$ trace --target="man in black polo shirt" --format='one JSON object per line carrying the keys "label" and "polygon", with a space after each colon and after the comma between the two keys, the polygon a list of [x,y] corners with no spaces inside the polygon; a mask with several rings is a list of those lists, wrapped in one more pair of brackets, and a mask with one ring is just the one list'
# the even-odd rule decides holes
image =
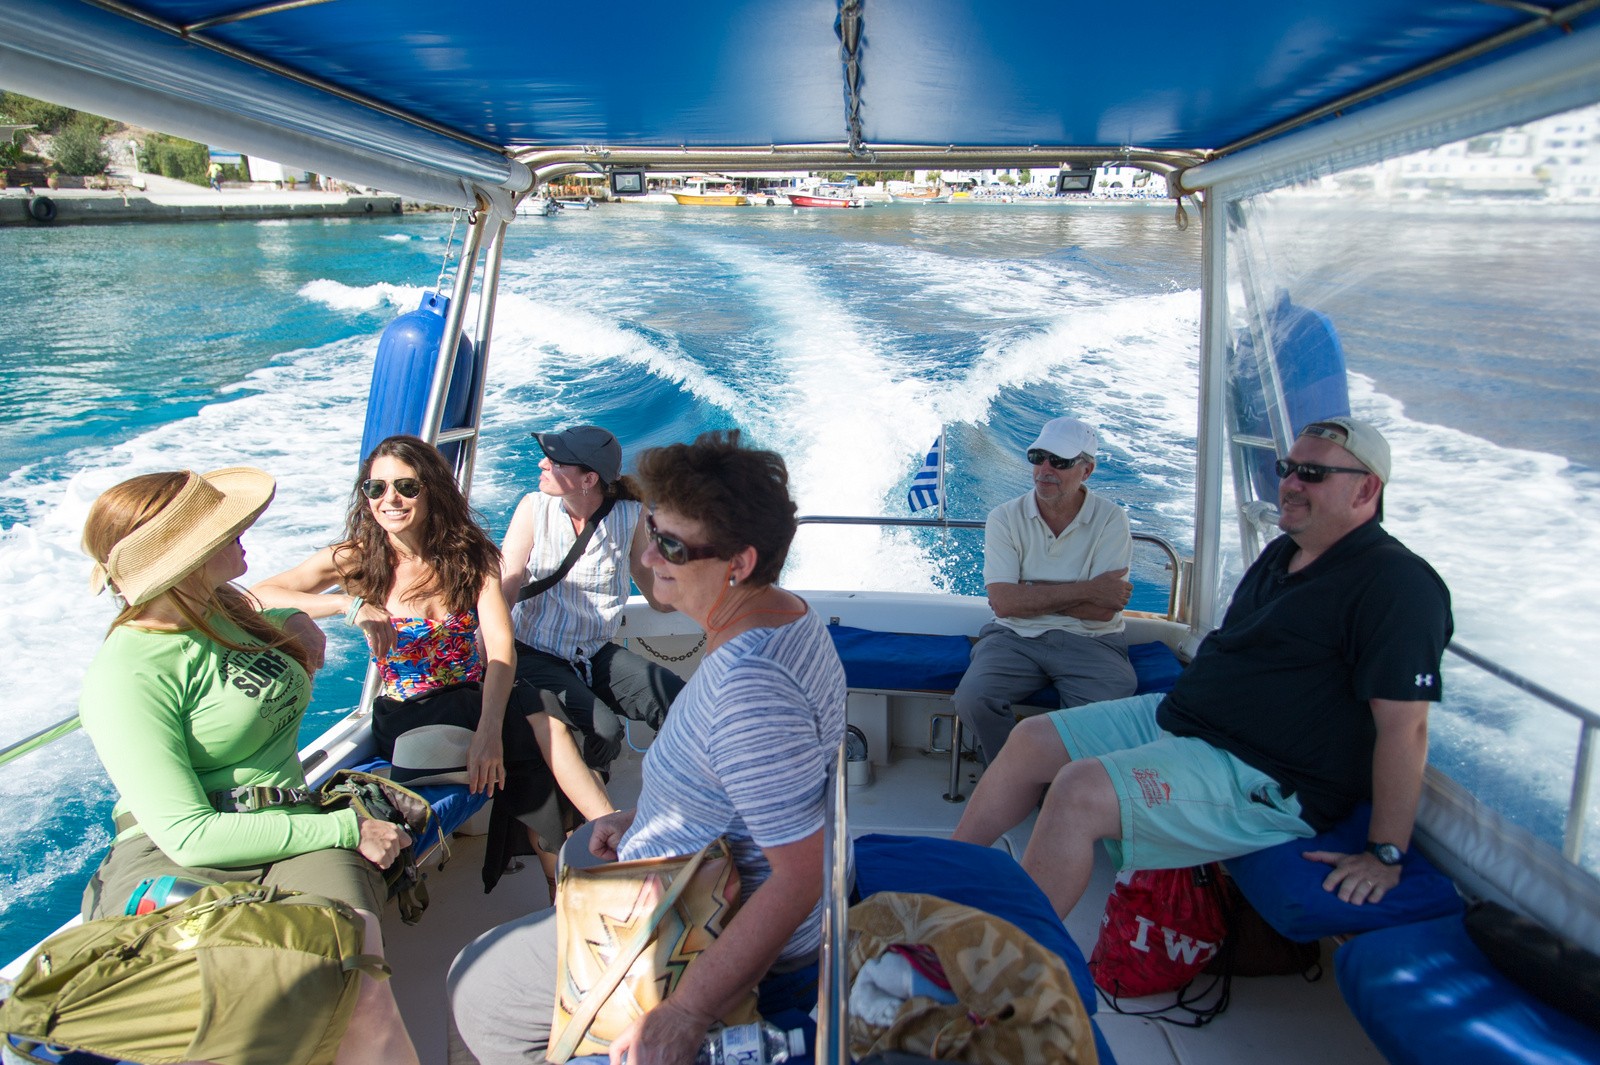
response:
{"label": "man in black polo shirt", "polygon": [[954,838],[989,845],[1045,798],[1023,864],[1064,916],[1080,898],[1092,868],[1094,842],[1103,839],[1120,869],[1184,867],[1249,852],[1326,829],[1368,798],[1374,804],[1367,850],[1360,854],[1307,853],[1332,867],[1323,886],[1351,903],[1377,902],[1400,881],[1399,858],[1409,844],[1426,763],[1428,703],[1441,699],[1440,659],[1452,632],[1448,590],[1434,571],[1381,528],[1382,494],[1390,473],[1389,447],[1372,425],[1340,416],[1307,425],[1279,465],[1279,526],[1287,534],[1268,545],[1242,578],[1220,628],[1209,635],[1171,693],[1100,703],[1026,720],[982,778]]}

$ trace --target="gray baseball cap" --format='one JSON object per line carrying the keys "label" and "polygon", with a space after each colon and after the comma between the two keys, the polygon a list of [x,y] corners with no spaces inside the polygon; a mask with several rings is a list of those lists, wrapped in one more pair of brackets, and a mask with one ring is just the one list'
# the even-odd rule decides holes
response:
{"label": "gray baseball cap", "polygon": [[567,465],[580,465],[595,471],[606,485],[614,482],[621,473],[622,450],[615,436],[606,429],[592,425],[579,425],[556,432],[532,434],[544,452],[552,461]]}
{"label": "gray baseball cap", "polygon": [[1391,457],[1389,445],[1379,431],[1369,423],[1347,416],[1338,416],[1321,419],[1305,426],[1298,435],[1326,439],[1342,447],[1375,474],[1385,485],[1391,476]]}

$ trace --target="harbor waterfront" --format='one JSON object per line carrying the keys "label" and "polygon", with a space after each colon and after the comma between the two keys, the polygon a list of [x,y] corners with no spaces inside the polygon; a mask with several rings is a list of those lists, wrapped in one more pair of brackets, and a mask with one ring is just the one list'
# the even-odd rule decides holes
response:
{"label": "harbor waterfront", "polygon": [[[314,191],[232,190],[218,192],[193,186],[180,191],[150,192],[125,186],[116,190],[31,188],[0,189],[0,226],[39,226],[149,222],[244,220],[338,216],[356,217],[399,214],[403,208],[400,197],[383,194],[354,194]],[[169,180],[168,185],[184,184]]]}
{"label": "harbor waterfront", "polygon": [[[904,513],[904,488],[930,442],[947,426],[950,514],[974,519],[1027,485],[1020,450],[1045,418],[1068,411],[1099,425],[1105,445],[1095,484],[1130,510],[1135,526],[1191,547],[1199,233],[1175,226],[1171,209],[1109,210],[997,204],[955,209],[909,205],[864,211],[714,211],[654,206],[574,212],[512,226],[489,376],[491,401],[473,499],[497,539],[538,458],[528,432],[592,420],[616,430],[626,452],[733,425],[787,456],[803,513]],[[0,627],[21,667],[0,741],[9,742],[73,713],[80,679],[113,609],[88,593],[78,538],[89,501],[111,483],[150,469],[260,464],[279,477],[278,501],[245,540],[253,578],[282,569],[335,536],[349,498],[372,355],[382,326],[438,278],[452,218],[438,214],[363,221],[336,219],[0,230],[0,276],[11,312],[0,321],[0,406],[12,431],[0,444],[0,576],[7,605]],[[1308,244],[1337,242],[1369,259],[1338,277],[1297,276],[1294,297],[1334,318],[1354,370],[1352,405],[1388,433],[1397,454],[1386,525],[1436,564],[1458,599],[1463,641],[1588,703],[1598,578],[1563,563],[1572,548],[1600,538],[1600,445],[1586,422],[1552,417],[1557,408],[1593,410],[1600,382],[1570,351],[1600,331],[1593,294],[1600,253],[1600,213],[1491,206],[1396,209],[1375,217],[1288,199],[1276,219]],[[76,911],[78,891],[109,840],[110,789],[81,734],[9,766],[0,786],[8,811],[0,873],[0,934],[9,959]],[[1435,759],[1453,773],[1472,751],[1486,774],[1466,783],[1556,840],[1576,734],[1562,718],[1506,696],[1452,660],[1435,734]],[[796,589],[877,581],[915,590],[940,588],[982,549],[976,538],[865,532],[844,551],[803,531],[784,583]],[[302,735],[315,736],[356,699],[362,663],[350,633],[330,623],[330,654]],[[1145,573],[1134,606],[1160,606],[1159,573]],[[1535,272],[1531,250],[1577,266],[1556,277]],[[1480,699],[1480,721],[1467,727],[1451,706],[1462,698]]]}

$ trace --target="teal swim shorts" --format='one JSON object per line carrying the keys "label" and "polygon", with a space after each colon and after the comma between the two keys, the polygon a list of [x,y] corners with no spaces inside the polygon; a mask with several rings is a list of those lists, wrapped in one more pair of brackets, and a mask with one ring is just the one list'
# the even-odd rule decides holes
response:
{"label": "teal swim shorts", "polygon": [[1052,712],[1049,716],[1072,759],[1097,758],[1108,772],[1120,804],[1121,840],[1105,839],[1107,850],[1119,870],[1181,868],[1236,856],[1316,833],[1301,818],[1298,798],[1284,795],[1274,778],[1198,738],[1176,736],[1159,728],[1155,712],[1164,695],[1155,693]]}

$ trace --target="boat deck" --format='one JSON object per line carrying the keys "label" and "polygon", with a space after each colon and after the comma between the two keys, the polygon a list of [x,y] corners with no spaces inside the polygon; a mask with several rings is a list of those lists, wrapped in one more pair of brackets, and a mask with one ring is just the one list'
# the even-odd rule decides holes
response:
{"label": "boat deck", "polygon": [[[1230,1009],[1204,1029],[1190,1029],[1115,1013],[1102,1004],[1095,1017],[1121,1065],[1248,1065],[1292,1061],[1306,1065],[1382,1065],[1383,1060],[1344,1005],[1331,974],[1331,957],[1324,955],[1324,978],[1311,984],[1296,976],[1236,979]],[[471,1065],[475,1060],[452,1034],[442,991],[443,975],[456,951],[483,930],[546,905],[547,889],[536,862],[503,878],[494,892],[484,896],[479,878],[482,840],[470,837],[456,840],[448,867],[429,876],[433,904],[417,927],[386,921],[387,949],[395,971],[395,990],[424,1065]],[[872,783],[849,791],[850,831],[857,836],[876,832],[948,836],[965,806],[944,802],[949,762],[946,754],[896,747],[887,764],[875,764]],[[1093,947],[1114,874],[1102,850],[1084,903],[1067,919],[1067,928],[1087,957]],[[638,793],[640,758],[627,751],[615,765],[610,789],[619,806],[630,804]],[[1000,843],[1020,855],[1032,828],[1030,819]],[[969,794],[975,768],[967,767],[965,788]]]}

